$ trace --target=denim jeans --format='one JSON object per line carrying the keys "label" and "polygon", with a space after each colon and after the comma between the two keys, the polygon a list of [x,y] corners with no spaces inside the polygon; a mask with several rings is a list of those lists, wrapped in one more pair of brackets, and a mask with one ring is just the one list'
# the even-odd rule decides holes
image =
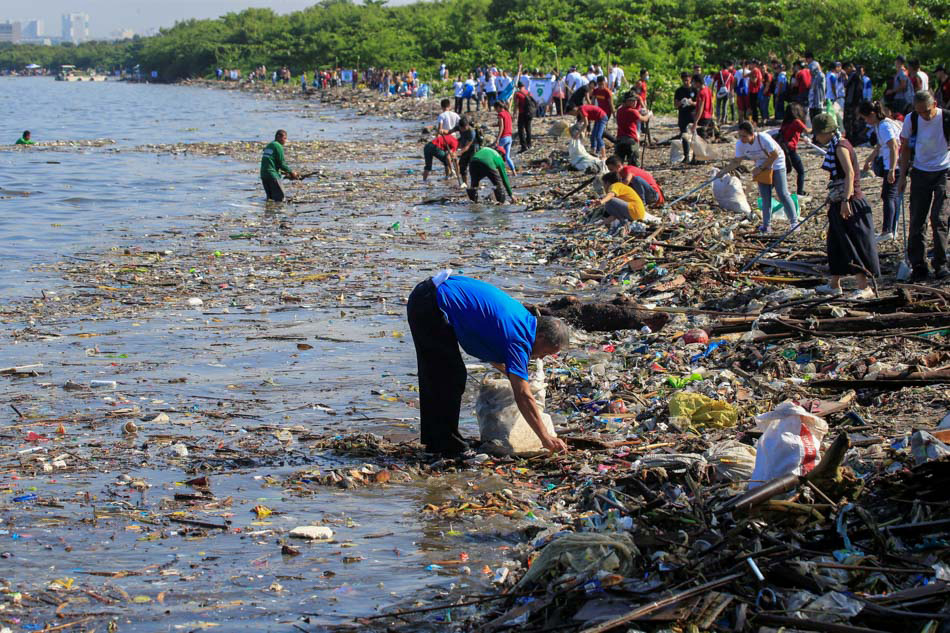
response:
{"label": "denim jeans", "polygon": [[606,127],[608,116],[594,122],[591,132],[591,144],[593,152],[599,152],[604,149],[603,135]]}
{"label": "denim jeans", "polygon": [[498,140],[498,146],[503,148],[505,150],[504,159],[505,164],[514,172],[515,166],[511,158],[512,137],[510,135],[502,137]]}
{"label": "denim jeans", "polygon": [[761,203],[760,209],[763,217],[763,226],[768,227],[771,220],[772,192],[774,187],[776,196],[783,206],[786,216],[791,224],[795,224],[798,220],[797,211],[794,203],[788,191],[786,175],[786,169],[777,169],[773,171],[773,185],[768,185],[759,183],[758,186]]}
{"label": "denim jeans", "polygon": [[895,169],[895,181],[893,184],[889,183],[886,176],[882,179],[882,186],[881,197],[883,204],[883,214],[882,233],[896,233],[897,225],[899,218],[898,208],[899,196],[897,184],[897,180],[900,175],[900,169]]}

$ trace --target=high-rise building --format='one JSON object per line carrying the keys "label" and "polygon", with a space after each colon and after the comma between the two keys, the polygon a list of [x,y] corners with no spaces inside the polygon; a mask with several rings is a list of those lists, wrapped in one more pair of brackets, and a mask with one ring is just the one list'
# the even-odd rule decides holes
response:
{"label": "high-rise building", "polygon": [[0,23],[0,42],[4,42],[19,43],[22,37],[21,22],[8,22]]}
{"label": "high-rise building", "polygon": [[81,13],[62,14],[62,41],[70,41],[76,44],[80,43],[89,39],[89,14]]}
{"label": "high-rise building", "polygon": [[44,23],[42,19],[31,19],[33,20],[28,20],[22,23],[22,37],[25,39],[34,39],[41,38],[45,35],[44,28]]}

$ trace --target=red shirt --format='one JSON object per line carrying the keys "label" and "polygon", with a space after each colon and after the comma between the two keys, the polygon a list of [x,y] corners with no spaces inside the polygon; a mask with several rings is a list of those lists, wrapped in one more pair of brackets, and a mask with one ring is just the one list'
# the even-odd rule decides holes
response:
{"label": "red shirt", "polygon": [[788,123],[783,123],[780,129],[780,133],[788,148],[792,150],[796,150],[802,133],[807,131],[807,127],[801,120],[795,119]]}
{"label": "red shirt", "polygon": [[642,117],[638,109],[624,105],[619,108],[616,113],[617,129],[617,137],[628,137],[633,139],[639,141],[637,126]]}
{"label": "red shirt", "polygon": [[647,83],[644,79],[640,79],[637,84],[639,90],[639,94],[641,101],[645,107],[647,99]]}
{"label": "red shirt", "polygon": [[721,69],[713,78],[713,82],[718,91],[719,88],[726,87],[727,89],[731,88],[733,81],[733,74],[727,69]]}
{"label": "red shirt", "polygon": [[500,138],[508,136],[512,136],[512,118],[509,112],[503,109],[498,112],[498,118],[502,123]]}
{"label": "red shirt", "polygon": [[749,77],[749,93],[757,93],[761,90],[763,78],[761,70],[757,68],[753,68]]}
{"label": "red shirt", "polygon": [[808,92],[810,88],[812,78],[809,69],[802,68],[795,76],[797,83],[797,94],[803,94]]}
{"label": "red shirt", "polygon": [[458,141],[452,134],[438,135],[432,142],[439,149],[446,151],[455,151],[458,147]]}
{"label": "red shirt", "polygon": [[611,91],[606,88],[598,88],[593,90],[591,94],[596,100],[599,107],[608,115],[613,114],[613,96]]}
{"label": "red shirt", "polygon": [[772,78],[773,80],[772,74],[766,71],[763,77],[763,88],[766,95],[771,96],[772,94]]}
{"label": "red shirt", "polygon": [[702,99],[703,103],[703,107],[700,116],[700,120],[707,119],[711,119],[713,116],[713,110],[712,93],[708,86],[704,85],[697,96],[697,102]]}
{"label": "red shirt", "polygon": [[[628,175],[631,179],[638,177],[643,178],[657,194],[659,198],[658,202],[661,204],[665,203],[663,193],[652,175],[649,172],[631,165],[620,167],[618,175],[621,181],[625,181]],[[619,115],[620,110],[618,110],[618,119]]]}
{"label": "red shirt", "polygon": [[519,115],[526,111],[527,105],[527,100],[528,92],[526,88],[522,88],[514,93],[514,97],[517,103]]}
{"label": "red shirt", "polygon": [[590,121],[599,121],[607,116],[606,112],[598,106],[590,105],[583,105],[578,108],[578,110],[584,118]]}
{"label": "red shirt", "polygon": [[944,102],[945,104],[950,103],[950,79],[947,79],[941,84],[940,89],[943,95]]}

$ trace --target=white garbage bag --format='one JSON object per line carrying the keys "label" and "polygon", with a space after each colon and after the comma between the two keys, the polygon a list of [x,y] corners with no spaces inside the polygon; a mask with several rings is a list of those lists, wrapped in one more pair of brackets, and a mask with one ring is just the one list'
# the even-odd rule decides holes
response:
{"label": "white garbage bag", "polygon": [[763,432],[756,447],[755,467],[747,488],[752,489],[762,485],[775,478],[789,474],[804,475],[811,471],[820,460],[821,443],[828,430],[828,425],[824,420],[809,413],[805,409],[791,401],[782,402],[773,412],[756,416],[757,428]]}
{"label": "white garbage bag", "polygon": [[[514,394],[508,379],[488,376],[482,381],[475,408],[482,443],[481,450],[494,455],[514,455],[536,453],[544,450],[540,440],[522,416],[514,399]],[[545,399],[545,385],[542,361],[536,361],[537,369],[531,376],[531,390],[539,409],[542,413],[542,421],[551,435],[555,433],[551,417],[543,412]]]}
{"label": "white garbage bag", "polygon": [[582,123],[573,125],[570,129],[571,135],[571,139],[568,150],[569,154],[568,158],[571,165],[579,171],[599,175],[606,173],[606,169],[605,162],[592,155],[586,150],[583,139],[584,135],[585,124]]}
{"label": "white garbage bag", "polygon": [[754,470],[756,455],[756,448],[735,440],[727,440],[715,444],[702,454],[709,464],[715,468],[719,480],[731,482],[744,482],[750,479]]}
{"label": "white garbage bag", "polygon": [[682,162],[684,158],[682,143],[679,142],[679,140],[673,140],[670,145],[670,164],[675,165]]}
{"label": "white garbage bag", "polygon": [[[751,209],[742,186],[741,180],[735,175],[730,174],[715,179],[712,184],[714,199],[719,206],[729,211],[744,213],[751,213]],[[719,174],[719,169],[713,169],[710,176],[715,176]]]}
{"label": "white garbage bag", "polygon": [[714,161],[718,158],[712,146],[700,136],[699,136],[694,127],[689,141],[692,152],[692,156],[694,160],[705,161]]}

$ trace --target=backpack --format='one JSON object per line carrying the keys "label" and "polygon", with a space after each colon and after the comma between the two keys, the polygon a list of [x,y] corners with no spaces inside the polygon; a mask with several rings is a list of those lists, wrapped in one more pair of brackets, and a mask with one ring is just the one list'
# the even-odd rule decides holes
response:
{"label": "backpack", "polygon": [[524,112],[526,118],[534,118],[540,106],[533,94],[532,95],[530,91],[526,93],[525,104],[525,114]]}
{"label": "backpack", "polygon": [[[911,120],[911,134],[908,140],[908,146],[910,150],[910,156],[912,161],[915,156],[915,152],[917,136],[919,114],[915,111],[910,114]],[[945,140],[950,146],[950,110],[946,109],[941,109],[942,114],[943,132]]]}

